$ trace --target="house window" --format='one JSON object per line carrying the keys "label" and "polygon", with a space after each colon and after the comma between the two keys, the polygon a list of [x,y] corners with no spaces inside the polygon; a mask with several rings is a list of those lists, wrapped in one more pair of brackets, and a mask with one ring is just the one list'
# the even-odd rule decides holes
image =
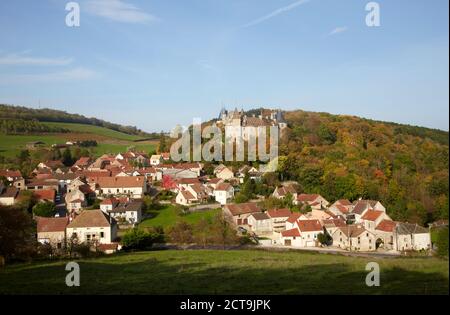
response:
{"label": "house window", "polygon": [[57,244],[57,248],[60,249],[62,248],[62,246],[61,242],[58,242]]}
{"label": "house window", "polygon": [[100,232],[100,237],[103,238],[104,238],[104,232]]}
{"label": "house window", "polygon": [[358,244],[360,244],[360,237],[358,237]]}

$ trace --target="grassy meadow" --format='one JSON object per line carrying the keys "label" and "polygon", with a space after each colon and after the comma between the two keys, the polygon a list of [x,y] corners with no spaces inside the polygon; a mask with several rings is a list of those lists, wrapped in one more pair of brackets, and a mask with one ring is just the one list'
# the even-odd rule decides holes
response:
{"label": "grassy meadow", "polygon": [[[187,250],[183,251],[166,250],[159,251],[124,253],[93,259],[78,260],[80,267],[80,287],[66,287],[65,282],[65,261],[44,262],[16,264],[0,268],[0,294],[235,294],[239,295],[252,294],[428,294],[449,294],[448,261],[431,258],[393,258],[389,259],[350,257],[338,255],[297,252],[271,252],[259,250]],[[365,267],[369,261],[377,261],[380,266],[380,287],[367,287],[365,283],[366,272]]]}
{"label": "grassy meadow", "polygon": [[43,141],[45,147],[49,147],[53,144],[63,144],[68,141],[85,140],[97,140],[98,146],[92,149],[95,156],[99,156],[106,153],[112,153],[116,154],[121,152],[125,152],[128,148],[133,147],[139,150],[147,153],[155,150],[157,141],[146,141],[134,142],[142,137],[127,134],[106,128],[97,126],[81,124],[69,123],[45,122],[46,125],[64,128],[72,131],[68,133],[63,133],[19,135],[12,135],[0,134],[0,155],[7,157],[14,157],[22,150],[26,148],[26,143],[37,141]]}
{"label": "grassy meadow", "polygon": [[195,212],[187,214],[188,215],[179,216],[176,211],[176,207],[172,205],[164,205],[158,210],[153,210],[147,211],[152,217],[145,220],[140,223],[139,227],[143,228],[160,226],[166,229],[172,226],[176,223],[180,221],[184,221],[190,224],[195,224],[203,218],[209,219],[213,218],[216,214],[220,212],[220,209],[208,210]]}

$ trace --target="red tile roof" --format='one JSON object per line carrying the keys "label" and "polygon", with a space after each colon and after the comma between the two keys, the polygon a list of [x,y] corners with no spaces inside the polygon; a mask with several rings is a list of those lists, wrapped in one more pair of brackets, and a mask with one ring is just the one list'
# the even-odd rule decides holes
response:
{"label": "red tile roof", "polygon": [[118,202],[116,198],[112,197],[110,198],[105,199],[99,204],[102,205],[112,205],[114,203]]}
{"label": "red tile roof", "polygon": [[80,158],[76,161],[74,165],[77,166],[87,166],[89,165],[91,161],[90,157],[82,157]]}
{"label": "red tile roof", "polygon": [[346,222],[342,219],[338,218],[336,219],[330,219],[322,220],[322,223],[325,227],[327,225],[329,226],[342,227],[346,225]]}
{"label": "red tile roof", "polygon": [[90,194],[94,193],[94,192],[89,185],[85,184],[86,185],[80,185],[78,188],[82,193],[86,195],[86,194]]}
{"label": "red tile roof", "polygon": [[279,196],[285,196],[289,193],[294,194],[296,193],[296,191],[293,186],[289,185],[288,186],[284,186],[276,188],[277,192]]}
{"label": "red tile roof", "polygon": [[292,213],[289,209],[285,208],[281,208],[283,209],[272,209],[267,211],[267,214],[272,218],[286,217],[290,217]]}
{"label": "red tile roof", "polygon": [[376,229],[381,231],[388,232],[393,232],[397,224],[396,222],[389,220],[383,220],[377,225]]}
{"label": "red tile roof", "polygon": [[297,223],[298,226],[300,231],[302,232],[306,232],[321,231],[323,230],[322,226],[319,221],[320,220],[298,220]]}
{"label": "red tile roof", "polygon": [[348,237],[354,238],[360,235],[367,230],[363,227],[359,225],[346,225],[348,226],[339,227],[340,231],[342,231],[342,233]]}
{"label": "red tile roof", "polygon": [[287,222],[291,223],[295,223],[302,215],[301,213],[295,212],[291,214],[287,220]]}
{"label": "red tile roof", "polygon": [[0,170],[0,176],[9,177],[22,177],[21,172],[17,170]]}
{"label": "red tile roof", "polygon": [[45,232],[64,232],[67,225],[69,221],[68,222],[68,217],[55,218],[39,217],[35,217],[35,219],[37,223],[37,231],[38,233]]}
{"label": "red tile roof", "polygon": [[182,190],[184,191],[180,191],[183,197],[187,200],[196,200],[195,196],[190,192],[186,190]]}
{"label": "red tile roof", "polygon": [[281,235],[284,237],[299,237],[301,236],[300,231],[296,228],[288,230],[286,230],[281,232]]}
{"label": "red tile roof", "polygon": [[261,212],[261,208],[255,203],[244,203],[240,204],[229,204],[224,207],[228,209],[233,216],[236,216],[242,214]]}
{"label": "red tile roof", "polygon": [[44,200],[53,201],[55,200],[56,192],[54,189],[48,189],[44,190],[34,190],[33,192],[33,196],[38,200]]}
{"label": "red tile roof", "polygon": [[298,194],[297,200],[303,202],[312,202],[316,200],[320,195],[316,194],[300,194],[299,196]]}
{"label": "red tile roof", "polygon": [[102,188],[119,188],[126,187],[124,188],[139,187],[143,187],[145,184],[145,177],[141,176],[134,176],[132,177],[100,177],[95,180],[96,183]]}
{"label": "red tile roof", "polygon": [[80,173],[84,175],[84,176],[89,178],[104,177],[109,177],[111,176],[111,172],[108,170],[103,170],[101,171],[84,171]]}
{"label": "red tile roof", "polygon": [[228,191],[232,186],[228,183],[220,183],[216,186],[215,190],[218,191]]}
{"label": "red tile roof", "polygon": [[339,199],[341,200],[337,200],[337,203],[343,206],[352,206],[352,204],[349,200],[345,199]]}
{"label": "red tile roof", "polygon": [[374,221],[375,221],[385,212],[381,211],[371,210],[369,209],[362,217],[361,219],[363,220]]}

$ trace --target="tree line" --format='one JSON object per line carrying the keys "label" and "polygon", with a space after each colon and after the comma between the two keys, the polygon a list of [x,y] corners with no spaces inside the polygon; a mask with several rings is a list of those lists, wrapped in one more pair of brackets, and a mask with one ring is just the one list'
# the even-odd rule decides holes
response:
{"label": "tree line", "polygon": [[300,185],[301,192],[319,193],[332,202],[338,199],[345,198],[353,201],[359,198],[379,200],[386,206],[388,213],[393,219],[426,224],[438,219],[448,219],[449,175],[449,148],[443,136],[448,139],[448,132],[424,128],[372,121],[350,116],[339,116],[321,113],[297,111],[285,113],[289,128],[283,134],[280,145],[279,172],[281,180],[296,180]]}
{"label": "tree line", "polygon": [[15,135],[35,133],[67,133],[71,131],[67,129],[60,127],[53,126],[49,126],[40,122],[36,120],[11,119],[10,119],[0,119],[0,133],[5,134],[11,135]]}

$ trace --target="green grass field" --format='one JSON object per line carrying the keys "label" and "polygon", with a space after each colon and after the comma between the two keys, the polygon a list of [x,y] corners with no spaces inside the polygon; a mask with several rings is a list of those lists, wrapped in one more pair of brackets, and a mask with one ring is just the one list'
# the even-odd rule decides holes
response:
{"label": "green grass field", "polygon": [[132,141],[141,139],[142,137],[127,134],[106,128],[98,126],[82,124],[72,123],[48,122],[42,123],[45,125],[63,128],[67,129],[73,132],[80,133],[90,133],[110,138],[119,140]]}
{"label": "green grass field", "polygon": [[220,212],[220,209],[211,210],[195,212],[182,216],[178,216],[175,210],[176,208],[171,205],[165,205],[159,210],[153,210],[149,212],[153,217],[145,220],[140,223],[139,227],[143,228],[148,227],[153,227],[160,226],[166,229],[173,225],[179,221],[184,221],[191,224],[195,224],[203,218],[210,219],[215,215]]}
{"label": "green grass field", "polygon": [[6,135],[0,133],[0,155],[8,157],[12,157],[16,155],[21,151],[19,150],[25,149],[27,142],[40,141],[44,142],[47,147],[53,144],[60,144],[65,143],[65,139],[59,136],[53,135]]}
{"label": "green grass field", "polygon": [[[183,251],[168,250],[147,252],[125,253],[100,258],[80,260],[80,287],[66,287],[65,282],[65,261],[10,265],[0,269],[0,294],[187,294],[387,294],[448,294],[448,261],[439,260],[434,258],[420,258],[372,259],[326,254],[319,254],[299,252],[271,252],[256,250],[190,250]],[[380,287],[367,287],[365,283],[366,272],[365,267],[369,261],[377,261],[380,266]]]}
{"label": "green grass field", "polygon": [[[156,147],[156,143],[151,141],[137,142],[133,141],[141,139],[141,137],[127,134],[102,127],[90,125],[66,123],[46,122],[45,125],[56,126],[71,130],[71,133],[67,133],[34,135],[10,135],[0,134],[0,155],[7,157],[12,157],[17,155],[21,150],[25,149],[28,142],[41,141],[45,143],[44,147],[49,147],[53,144],[62,144],[70,139],[79,138],[83,140],[97,140],[98,146],[93,149],[95,156],[99,156],[106,153],[111,153],[116,154],[121,152],[125,152],[128,148],[133,147],[137,150],[148,153],[154,151]],[[93,135],[91,139],[89,135]]]}

